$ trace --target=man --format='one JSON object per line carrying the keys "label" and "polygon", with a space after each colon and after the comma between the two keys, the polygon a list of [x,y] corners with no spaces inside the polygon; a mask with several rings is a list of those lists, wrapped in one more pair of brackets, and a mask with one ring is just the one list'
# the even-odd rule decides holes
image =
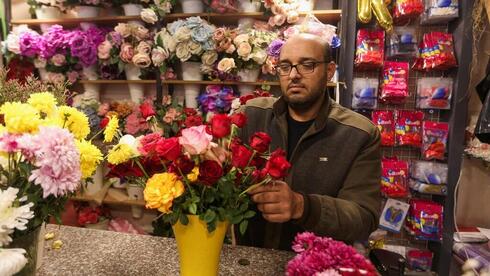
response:
{"label": "man", "polygon": [[260,213],[251,221],[247,232],[240,242],[248,245],[289,250],[297,232],[311,231],[317,234],[348,242],[365,239],[377,228],[380,205],[380,195],[379,186],[381,167],[379,146],[380,136],[378,129],[366,118],[348,109],[344,108],[332,101],[325,90],[327,83],[332,77],[335,71],[335,65],[331,60],[330,46],[316,36],[308,34],[302,34],[291,38],[282,47],[277,72],[279,76],[282,93],[280,99],[266,98],[259,98],[249,101],[243,109],[248,118],[247,126],[242,130],[241,137],[246,142],[254,132],[264,131],[272,137],[271,149],[282,148],[286,150],[292,167],[285,181],[279,181],[254,189],[250,194]]}

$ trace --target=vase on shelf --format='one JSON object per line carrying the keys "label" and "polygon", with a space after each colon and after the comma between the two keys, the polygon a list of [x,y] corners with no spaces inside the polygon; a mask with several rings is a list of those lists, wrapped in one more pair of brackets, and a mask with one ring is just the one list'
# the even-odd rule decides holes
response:
{"label": "vase on shelf", "polygon": [[[101,9],[98,7],[81,5],[79,6],[75,6],[73,10],[74,17],[77,18],[95,18],[99,16]],[[85,22],[81,22],[80,25],[81,29],[86,31],[87,30],[91,27],[97,26],[93,23]]]}
{"label": "vase on shelf", "polygon": [[[256,82],[260,74],[260,68],[255,68],[257,69],[240,69],[237,74],[242,82]],[[254,90],[256,85],[242,84],[237,85],[237,86],[241,96],[248,94],[251,94]]]}
{"label": "vase on shelf", "polygon": [[216,228],[213,232],[209,233],[207,229],[207,224],[196,215],[187,215],[189,221],[187,225],[182,225],[179,220],[172,228],[176,239],[179,256],[180,276],[191,276],[195,275],[206,276],[217,276],[219,268],[220,255],[224,239],[229,223],[219,221]]}
{"label": "vase on shelf", "polygon": [[35,228],[27,232],[23,235],[19,237],[15,237],[11,243],[6,247],[11,248],[21,248],[27,251],[25,255],[28,261],[22,270],[16,274],[22,276],[35,275],[37,269],[41,266],[44,248],[44,242],[45,224],[43,223]]}
{"label": "vase on shelf", "polygon": [[301,0],[300,3],[298,10],[298,12],[305,13],[310,12],[314,10],[316,0]]}
{"label": "vase on shelf", "polygon": [[[128,194],[129,200],[135,200],[133,201],[143,200],[144,198],[144,193],[143,195],[144,188],[138,185],[134,184],[128,184],[126,188],[127,188],[127,192]],[[131,208],[132,212],[132,216],[135,218],[141,218],[143,213],[143,207],[141,206],[136,206],[132,205]]]}
{"label": "vase on shelf", "polygon": [[202,0],[181,0],[181,2],[183,13],[202,13],[204,10],[204,6]]}
{"label": "vase on shelf", "polygon": [[108,180],[110,184],[113,188],[122,189],[126,189],[127,183],[120,180],[122,179],[115,177],[111,177],[113,178],[109,178]]}
{"label": "vase on shelf", "polygon": [[[143,84],[135,83],[128,83],[129,93],[130,91],[130,97],[133,102],[138,103],[144,96],[144,86]],[[140,75],[141,73],[141,69],[133,64],[126,64],[125,67],[125,71],[126,79],[129,80],[141,80]]]}
{"label": "vase on shelf", "polygon": [[[201,62],[196,62],[187,61],[181,63],[182,73],[182,79],[185,81],[200,81],[203,79],[203,75],[200,70]],[[197,108],[198,104],[197,103],[197,98],[200,92],[200,84],[184,84],[185,98],[185,106],[189,108]]]}
{"label": "vase on shelf", "polygon": [[[100,85],[95,83],[83,83],[84,91],[83,95],[82,93],[82,98],[87,99],[95,99],[100,102]],[[88,80],[98,80],[97,65],[91,65],[93,66],[85,67],[83,69],[83,74],[85,79]]]}
{"label": "vase on shelf", "polygon": [[94,175],[92,177],[92,182],[85,183],[86,189],[85,188],[85,193],[90,196],[97,194],[103,188],[104,184],[104,167],[101,163],[97,168]]}
{"label": "vase on shelf", "polygon": [[[141,4],[123,4],[122,6],[124,13],[125,16],[137,16],[139,17],[143,7]],[[130,24],[137,24],[143,26],[144,24],[142,21],[138,20],[131,20],[127,22]]]}
{"label": "vase on shelf", "polygon": [[261,7],[261,3],[260,1],[252,0],[238,0],[238,5],[240,13],[241,12],[257,12],[259,11]]}
{"label": "vase on shelf", "polygon": [[[46,6],[42,5],[40,6],[35,8],[35,10],[36,18],[41,20],[58,19],[62,18],[62,14],[60,10],[56,7]],[[41,30],[43,33],[47,31],[53,24],[45,23],[41,23],[40,26]]]}
{"label": "vase on shelf", "polygon": [[105,219],[96,223],[92,224],[89,223],[84,225],[85,227],[85,228],[101,230],[108,230],[109,219]]}

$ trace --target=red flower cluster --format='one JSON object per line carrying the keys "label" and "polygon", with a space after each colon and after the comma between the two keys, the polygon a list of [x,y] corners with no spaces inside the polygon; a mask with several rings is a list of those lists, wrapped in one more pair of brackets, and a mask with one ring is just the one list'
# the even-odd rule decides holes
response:
{"label": "red flower cluster", "polygon": [[240,102],[241,106],[242,105],[246,104],[249,100],[260,97],[271,97],[271,95],[268,91],[260,89],[258,89],[253,92],[253,93],[242,96],[239,98]]}
{"label": "red flower cluster", "polygon": [[26,81],[28,76],[29,76],[33,75],[34,71],[34,65],[30,62],[29,61],[17,58],[13,58],[8,64],[7,69],[8,70],[7,75],[7,80],[18,80],[23,85]]}
{"label": "red flower cluster", "polygon": [[101,216],[108,218],[109,217],[109,213],[108,209],[103,208],[100,206],[94,208],[87,206],[79,209],[78,214],[78,222],[80,225],[93,224],[98,223]]}

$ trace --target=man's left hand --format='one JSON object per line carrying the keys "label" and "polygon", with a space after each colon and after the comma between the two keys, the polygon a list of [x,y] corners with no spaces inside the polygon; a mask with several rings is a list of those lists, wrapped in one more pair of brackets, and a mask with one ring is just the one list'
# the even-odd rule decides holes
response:
{"label": "man's left hand", "polygon": [[282,181],[274,181],[270,183],[256,188],[249,192],[253,201],[257,204],[258,209],[262,212],[264,218],[270,222],[280,223],[288,221],[292,219],[298,219],[302,216],[304,209],[304,199],[302,195],[291,190],[291,189],[287,183]]}

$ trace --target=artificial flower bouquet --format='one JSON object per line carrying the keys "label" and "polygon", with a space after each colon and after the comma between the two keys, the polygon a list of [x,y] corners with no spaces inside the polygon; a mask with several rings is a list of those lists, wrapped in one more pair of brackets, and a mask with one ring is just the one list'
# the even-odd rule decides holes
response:
{"label": "artificial flower bouquet", "polygon": [[262,0],[266,9],[273,14],[269,17],[268,24],[271,26],[281,26],[287,22],[289,24],[294,24],[298,22],[300,18],[298,10],[302,4],[300,0]]}
{"label": "artificial flower bouquet", "polygon": [[[88,68],[97,64],[98,58],[98,49],[100,45],[104,42],[107,33],[107,29],[99,28],[94,26],[84,30],[73,30],[71,34],[70,47],[69,47],[71,56],[78,59],[83,68]],[[83,76],[86,78],[87,76]]]}
{"label": "artificial flower bouquet", "polygon": [[[100,119],[100,129],[104,131],[108,125],[115,125],[119,135],[128,134],[132,135],[145,134],[150,130],[150,126],[141,111],[140,106],[144,106],[149,100],[145,100],[141,105],[130,101],[115,101],[108,103],[103,103],[99,105],[97,113]],[[110,119],[114,117],[114,121]]]}
{"label": "artificial flower bouquet", "polygon": [[139,68],[148,68],[151,64],[151,60],[150,55],[152,48],[153,43],[151,39],[151,35],[149,30],[143,26],[135,23],[119,23],[114,29],[122,38],[122,43],[121,43],[119,56],[121,61],[126,64],[132,64]]}
{"label": "artificial flower bouquet", "polygon": [[214,85],[207,85],[205,90],[198,98],[200,108],[203,113],[228,113],[231,109],[232,103],[236,96],[234,91],[231,86]]}
{"label": "artificial flower bouquet", "polygon": [[120,57],[121,49],[121,45],[123,41],[123,36],[119,32],[115,31],[111,31],[105,35],[105,40],[100,43],[97,48],[98,66],[98,73],[101,79],[109,79],[107,80],[119,79],[124,71],[124,63]]}
{"label": "artificial flower bouquet", "polygon": [[80,226],[83,226],[90,227],[88,226],[106,222],[111,218],[110,211],[108,208],[101,206],[97,206],[93,207],[86,203],[83,203],[76,207],[77,213],[77,221]]}
{"label": "artificial flower bouquet", "polygon": [[175,5],[176,4],[176,0],[153,0],[153,3],[149,3],[149,7],[142,10],[140,14],[142,20],[147,23],[152,24],[154,24],[160,20],[167,14],[171,13],[172,9]]}
{"label": "artificial flower bouquet", "polygon": [[319,237],[312,233],[307,232],[297,234],[293,244],[292,248],[298,255],[288,262],[287,267],[286,275],[291,276],[307,275],[322,276],[332,276],[359,275],[374,276],[378,275],[377,271],[370,261],[356,251],[353,247],[349,246],[342,242],[326,237]]}
{"label": "artificial flower bouquet", "polygon": [[212,11],[218,13],[229,13],[238,12],[238,4],[236,0],[204,0],[204,2],[211,10]]}

